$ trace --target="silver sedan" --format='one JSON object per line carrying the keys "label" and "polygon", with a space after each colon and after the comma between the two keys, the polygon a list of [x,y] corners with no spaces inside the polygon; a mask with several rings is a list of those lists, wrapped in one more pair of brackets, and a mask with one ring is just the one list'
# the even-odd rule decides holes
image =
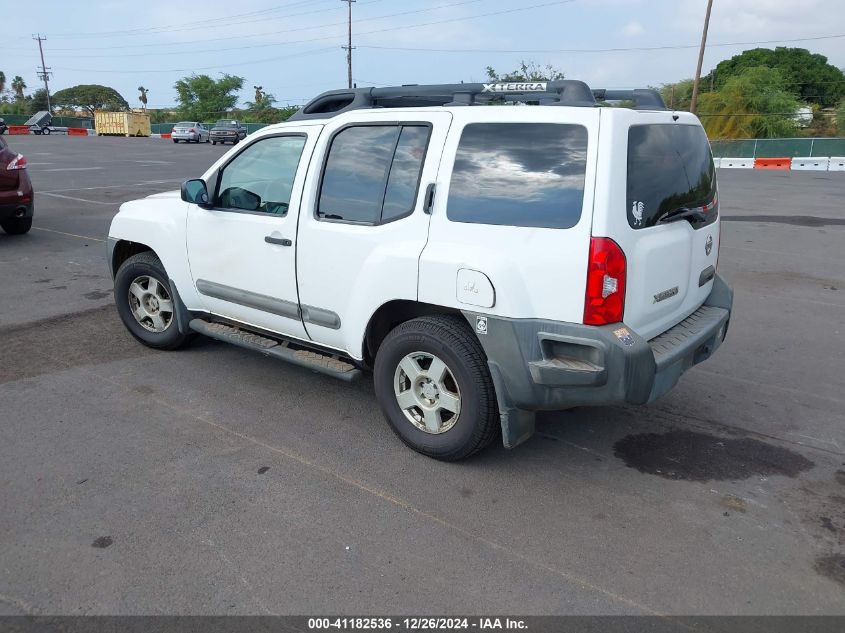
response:
{"label": "silver sedan", "polygon": [[210,131],[203,123],[197,122],[178,122],[171,131],[171,137],[174,143],[178,143],[180,141],[201,143],[199,142],[210,142]]}

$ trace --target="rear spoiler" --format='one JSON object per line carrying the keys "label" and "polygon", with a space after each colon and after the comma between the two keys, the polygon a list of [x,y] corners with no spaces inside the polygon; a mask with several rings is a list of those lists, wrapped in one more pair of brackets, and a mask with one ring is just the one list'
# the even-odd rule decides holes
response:
{"label": "rear spoiler", "polygon": [[600,89],[592,89],[593,95],[596,101],[633,101],[635,105],[634,109],[643,110],[666,110],[668,109],[658,91],[654,89],[636,89],[622,90]]}

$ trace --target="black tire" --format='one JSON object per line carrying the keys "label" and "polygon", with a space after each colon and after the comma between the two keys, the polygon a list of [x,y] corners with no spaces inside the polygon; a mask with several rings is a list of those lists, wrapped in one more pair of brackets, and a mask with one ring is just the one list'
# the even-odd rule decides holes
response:
{"label": "black tire", "polygon": [[212,144],[216,146],[217,142],[218,141],[212,141]]}
{"label": "black tire", "polygon": [[172,139],[173,143],[178,143],[178,139]]}
{"label": "black tire", "polygon": [[[402,323],[389,333],[379,348],[376,356],[373,376],[376,395],[381,409],[392,429],[407,446],[423,454],[444,461],[455,461],[468,457],[488,445],[499,434],[500,422],[495,392],[484,352],[476,336],[462,318],[450,315],[436,315],[422,317]],[[434,355],[445,363],[452,375],[461,395],[460,413],[453,427],[442,433],[432,434],[419,429],[407,419],[397,401],[393,384],[400,361],[408,355],[418,351]]]}
{"label": "black tire", "polygon": [[14,235],[19,235],[27,233],[31,229],[33,221],[31,217],[26,218],[12,218],[0,221],[0,226],[7,234]]}
{"label": "black tire", "polygon": [[[125,326],[136,339],[145,345],[156,349],[173,350],[183,346],[192,336],[180,333],[177,324],[176,312],[180,307],[176,298],[172,296],[167,274],[161,262],[154,253],[147,251],[129,257],[118,269],[114,283],[114,296],[119,315]],[[129,286],[140,276],[153,277],[162,285],[173,304],[174,310],[167,326],[162,332],[154,332],[142,326],[133,315],[129,297]]]}
{"label": "black tire", "polygon": [[42,130],[42,134],[45,135],[49,135],[51,134],[51,130],[48,128],[43,128]]}

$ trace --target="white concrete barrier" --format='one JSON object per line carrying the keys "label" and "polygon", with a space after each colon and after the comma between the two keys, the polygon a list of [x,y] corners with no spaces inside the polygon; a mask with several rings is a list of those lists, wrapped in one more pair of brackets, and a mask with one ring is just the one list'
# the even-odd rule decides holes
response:
{"label": "white concrete barrier", "polygon": [[716,157],[713,158],[715,168],[719,168],[720,167],[721,159],[722,158]]}
{"label": "white concrete barrier", "polygon": [[161,134],[159,133],[153,133],[149,136],[152,138],[161,138]]}
{"label": "white concrete barrier", "polygon": [[791,163],[791,170],[815,170],[828,171],[829,157],[793,157]]}
{"label": "white concrete barrier", "polygon": [[720,161],[720,167],[723,168],[748,169],[753,169],[754,165],[754,158],[734,158],[722,157]]}
{"label": "white concrete barrier", "polygon": [[845,157],[830,157],[829,160],[828,171],[845,171]]}

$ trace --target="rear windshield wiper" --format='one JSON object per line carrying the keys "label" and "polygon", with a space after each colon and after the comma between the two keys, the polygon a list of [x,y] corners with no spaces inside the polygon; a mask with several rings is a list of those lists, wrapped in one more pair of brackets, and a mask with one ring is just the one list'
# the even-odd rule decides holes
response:
{"label": "rear windshield wiper", "polygon": [[686,207],[681,207],[664,216],[658,220],[658,223],[669,223],[681,220],[685,220],[692,219],[700,221],[706,221],[707,217],[704,211],[700,208],[694,209],[690,209]]}

